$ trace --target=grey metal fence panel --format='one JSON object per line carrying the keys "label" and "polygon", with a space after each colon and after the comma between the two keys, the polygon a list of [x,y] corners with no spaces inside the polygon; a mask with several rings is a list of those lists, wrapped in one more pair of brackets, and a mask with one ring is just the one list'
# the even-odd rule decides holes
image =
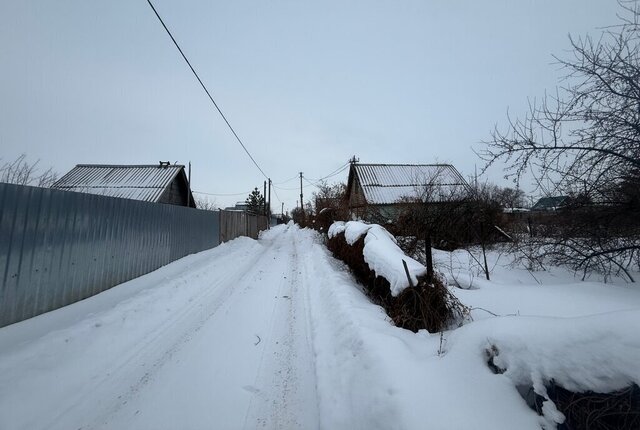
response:
{"label": "grey metal fence panel", "polygon": [[170,205],[150,203],[119,198],[0,183],[0,300],[0,327],[29,318],[91,296],[118,284],[149,272],[186,255],[218,246],[220,235],[220,213]]}

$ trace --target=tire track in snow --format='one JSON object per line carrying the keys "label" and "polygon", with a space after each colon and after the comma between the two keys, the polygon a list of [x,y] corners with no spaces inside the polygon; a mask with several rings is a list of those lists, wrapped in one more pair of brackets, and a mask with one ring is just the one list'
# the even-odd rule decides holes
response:
{"label": "tire track in snow", "polygon": [[[263,249],[257,249],[254,254],[240,258],[234,253],[224,256],[223,261],[228,260],[234,264],[226,265],[227,271],[199,290],[180,309],[172,309],[167,318],[144,335],[128,353],[92,381],[91,385],[80,394],[78,402],[70,405],[53,418],[46,428],[70,428],[65,417],[75,415],[78,409],[93,409],[93,418],[91,422],[79,428],[85,430],[103,427],[109,422],[109,418],[130,402],[153,378],[160,368],[168,361],[186,344],[235,292],[239,281],[251,274],[249,269],[265,255]],[[179,283],[197,282],[198,278],[207,273],[209,266],[205,264],[196,270],[178,278],[184,281]]]}
{"label": "tire track in snow", "polygon": [[[212,342],[233,356],[238,352],[238,337],[220,339],[216,336],[210,337],[212,330],[217,331],[217,327],[223,322],[221,318],[225,319],[225,324],[243,317],[243,313],[251,309],[251,304],[255,303],[256,297],[265,296],[264,298],[273,297],[273,307],[255,311],[262,316],[257,319],[265,322],[259,327],[272,327],[275,321],[279,321],[281,310],[278,306],[287,294],[288,283],[283,281],[287,278],[288,272],[279,270],[290,265],[281,263],[289,253],[290,249],[282,234],[273,239],[260,241],[263,247],[259,257],[251,262],[241,277],[231,277],[230,282],[234,283],[234,294],[218,306],[217,310],[198,327],[197,331],[206,326],[205,337],[198,340]],[[243,386],[244,391],[252,394],[266,403],[277,401],[269,387],[255,384]],[[127,421],[123,414],[131,414],[135,407],[126,404],[127,411],[114,410],[114,420],[108,422],[110,428]],[[272,368],[273,359],[270,355],[271,351],[260,347],[261,362],[267,363],[265,367]],[[182,347],[187,345],[180,345],[179,349],[175,351],[175,356],[184,358],[188,361],[194,357],[185,357],[185,353],[193,354],[195,350],[190,346],[182,351]],[[272,329],[265,334],[260,335],[261,343],[273,342]],[[215,428],[238,428],[232,425],[228,427],[214,422],[210,424]],[[251,346],[257,347],[254,341],[256,334],[252,333]],[[215,388],[223,391],[231,388],[223,385]],[[233,415],[233,410],[220,410],[219,412]],[[295,428],[287,424],[271,428]],[[189,341],[196,335],[195,331],[189,335]],[[235,379],[242,379],[241,370]],[[226,416],[226,421],[233,421],[232,417]],[[130,422],[136,425],[144,420]],[[212,404],[211,408],[217,409],[217,405]],[[210,363],[220,367],[221,363]],[[160,378],[167,377],[165,371]],[[225,344],[219,344],[220,340],[224,340]],[[282,411],[282,408],[270,409]],[[286,422],[280,418],[277,422]],[[263,367],[259,365],[254,369]],[[147,382],[159,382],[153,380]],[[199,426],[191,428],[202,428]],[[300,428],[310,428],[306,426]]]}
{"label": "tire track in snow", "polygon": [[[21,359],[34,371],[13,378],[8,372],[0,379],[13,388],[0,391],[0,428],[22,429],[201,428],[242,428],[254,428],[260,424],[268,428],[318,428],[314,356],[309,340],[308,299],[300,266],[300,255],[295,247],[296,231],[280,229],[257,243],[244,242],[212,253],[212,261],[185,268],[184,272],[167,278],[149,277],[152,283],[121,301],[102,308],[66,328],[48,332],[7,354],[0,353],[0,370],[14,368]],[[256,346],[256,334],[262,339]]]}
{"label": "tire track in snow", "polygon": [[278,236],[279,245],[276,257],[288,260],[286,273],[276,275],[274,271],[271,277],[282,276],[280,280],[272,279],[277,285],[267,339],[271,342],[264,350],[254,385],[254,395],[245,416],[244,429],[258,428],[309,429],[318,428],[317,400],[315,379],[314,356],[309,335],[310,325],[307,309],[307,294],[302,279],[298,250],[295,241],[295,232],[289,229]]}
{"label": "tire track in snow", "polygon": [[[268,254],[268,250],[264,250],[248,259],[241,259],[243,264],[228,273],[223,277],[218,279],[213,285],[218,286],[213,291],[219,294],[208,294],[197,301],[193,301],[194,305],[184,309],[179,319],[173,319],[171,327],[175,326],[180,328],[180,335],[169,348],[165,349],[163,343],[159,343],[163,347],[151,354],[155,357],[150,371],[144,373],[136,383],[130,386],[126,394],[122,395],[112,409],[107,412],[107,417],[115,414],[144,388],[155,377],[155,373],[188,343],[202,328],[229,300],[233,295],[246,292],[247,286],[243,290],[239,288],[247,278],[256,275],[251,269],[256,267]],[[108,424],[108,417],[100,423],[94,427],[87,427],[87,430]],[[158,335],[152,340],[155,341],[167,332],[159,328]],[[191,314],[194,310],[198,310],[195,317]],[[148,344],[154,345],[153,341]],[[239,278],[238,273],[242,273]],[[182,321],[187,319],[187,323]]]}

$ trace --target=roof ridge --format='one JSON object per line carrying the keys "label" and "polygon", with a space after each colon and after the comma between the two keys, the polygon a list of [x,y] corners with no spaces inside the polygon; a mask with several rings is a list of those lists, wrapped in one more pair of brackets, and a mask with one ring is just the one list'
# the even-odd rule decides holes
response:
{"label": "roof ridge", "polygon": [[92,185],[59,185],[58,188],[81,188],[79,189],[86,188],[127,188],[144,189],[148,189],[165,188],[160,185],[151,186],[145,185],[146,186],[132,185],[123,185],[119,186],[107,185],[106,184],[102,185]]}
{"label": "roof ridge", "polygon": [[448,163],[433,163],[419,164],[397,163],[399,164],[391,163],[354,163],[354,166],[452,166],[452,164]]}
{"label": "roof ridge", "polygon": [[93,167],[116,168],[171,168],[180,167],[184,168],[185,165],[176,164],[172,165],[164,165],[162,166],[158,164],[149,164],[129,165],[107,164],[78,164],[74,167]]}
{"label": "roof ridge", "polygon": [[387,185],[377,184],[362,184],[363,187],[387,187],[391,188],[402,187],[429,186],[428,185],[441,187],[444,186],[449,186],[466,185],[463,183],[457,183],[439,183],[427,184],[423,183],[403,184],[391,184]]}

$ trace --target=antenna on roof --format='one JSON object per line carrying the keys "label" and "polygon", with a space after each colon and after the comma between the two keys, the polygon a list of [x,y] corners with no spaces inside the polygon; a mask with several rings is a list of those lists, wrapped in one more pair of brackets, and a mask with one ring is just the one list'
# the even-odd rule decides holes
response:
{"label": "antenna on roof", "polygon": [[359,160],[355,155],[349,160],[350,165],[351,164],[354,164],[360,161]]}

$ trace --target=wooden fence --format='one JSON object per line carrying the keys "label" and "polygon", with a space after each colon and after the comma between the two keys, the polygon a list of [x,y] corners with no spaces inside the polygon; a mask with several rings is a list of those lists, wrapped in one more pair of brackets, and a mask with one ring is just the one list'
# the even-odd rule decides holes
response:
{"label": "wooden fence", "polygon": [[220,243],[229,241],[240,236],[246,236],[257,240],[259,232],[268,228],[268,218],[263,215],[256,215],[241,211],[234,211],[220,210]]}

